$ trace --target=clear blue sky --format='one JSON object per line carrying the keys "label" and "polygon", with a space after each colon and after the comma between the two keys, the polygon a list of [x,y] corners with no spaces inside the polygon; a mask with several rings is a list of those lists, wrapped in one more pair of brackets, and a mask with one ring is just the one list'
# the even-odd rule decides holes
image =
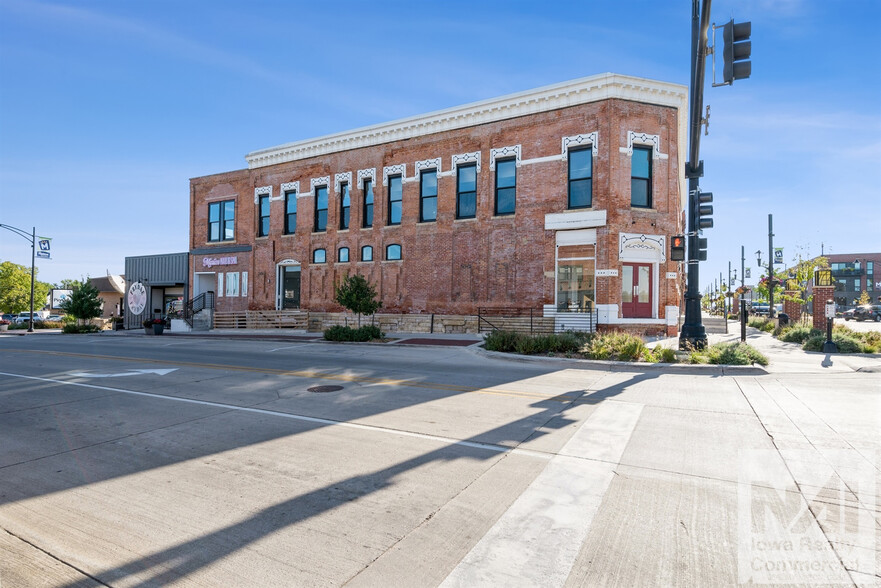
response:
{"label": "clear blue sky", "polygon": [[[0,221],[52,238],[53,260],[38,262],[40,280],[49,281],[124,272],[124,257],[187,250],[189,178],[246,167],[246,152],[436,110],[580,77],[612,72],[684,84],[689,82],[691,0],[351,2],[171,1],[123,2],[116,0],[67,2],[0,0]],[[711,105],[710,135],[702,138],[703,190],[715,193],[715,228],[708,230],[709,260],[702,265],[702,289],[731,264],[739,269],[741,244],[756,278],[755,250],[767,250],[767,216],[774,213],[775,245],[785,247],[785,260],[826,252],[857,253],[881,250],[881,190],[877,174],[881,160],[881,0],[714,0],[712,22],[751,20],[753,76],[730,87],[706,87],[705,102]],[[26,240],[0,229],[0,259],[30,265],[30,249]]]}

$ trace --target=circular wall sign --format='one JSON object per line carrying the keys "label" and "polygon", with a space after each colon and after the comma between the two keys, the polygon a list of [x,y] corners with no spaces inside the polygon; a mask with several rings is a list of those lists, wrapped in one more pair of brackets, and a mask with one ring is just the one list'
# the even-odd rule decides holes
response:
{"label": "circular wall sign", "polygon": [[145,310],[147,299],[147,292],[144,286],[139,282],[134,282],[129,289],[127,299],[127,305],[131,313],[135,315],[140,315]]}

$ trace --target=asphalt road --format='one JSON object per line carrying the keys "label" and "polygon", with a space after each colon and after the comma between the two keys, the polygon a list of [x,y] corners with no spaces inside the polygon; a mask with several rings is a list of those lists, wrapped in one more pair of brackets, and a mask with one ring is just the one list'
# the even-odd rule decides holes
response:
{"label": "asphalt road", "polygon": [[790,366],[788,373],[732,376],[679,370],[617,371],[584,363],[501,359],[469,349],[181,338],[43,335],[0,338],[0,586],[468,586],[723,585],[776,582],[878,585],[881,538],[880,484],[881,375],[847,370],[825,373]]}

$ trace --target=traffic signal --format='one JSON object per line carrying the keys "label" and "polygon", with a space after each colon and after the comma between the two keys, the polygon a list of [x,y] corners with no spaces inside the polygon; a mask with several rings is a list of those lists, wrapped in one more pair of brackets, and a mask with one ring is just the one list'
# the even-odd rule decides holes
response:
{"label": "traffic signal", "polygon": [[723,26],[723,39],[724,43],[723,54],[723,82],[731,85],[735,79],[742,79],[749,78],[751,73],[751,63],[748,59],[751,54],[751,22],[734,23],[733,19]]}
{"label": "traffic signal", "polygon": [[693,242],[695,245],[695,258],[699,261],[707,261],[707,239],[705,238],[695,236]]}
{"label": "traffic signal", "polygon": [[676,235],[671,238],[671,261],[685,261],[685,239],[683,235]]}
{"label": "traffic signal", "polygon": [[694,208],[694,225],[697,230],[713,227],[713,220],[711,216],[713,213],[713,208],[710,204],[713,200],[713,194],[710,192],[696,192],[693,204]]}

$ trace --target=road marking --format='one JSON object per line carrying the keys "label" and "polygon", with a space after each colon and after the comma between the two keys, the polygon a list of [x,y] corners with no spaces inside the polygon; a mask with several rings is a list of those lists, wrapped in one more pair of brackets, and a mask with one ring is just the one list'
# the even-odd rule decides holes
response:
{"label": "road marking", "polygon": [[16,353],[97,359],[135,363],[161,364],[204,369],[217,369],[227,371],[236,371],[252,373],[259,373],[315,379],[322,379],[376,385],[401,386],[464,393],[473,393],[567,403],[580,400],[580,392],[565,393],[552,396],[531,392],[489,388],[478,388],[466,386],[425,382],[416,380],[379,378],[346,374],[336,374],[312,370],[299,370],[295,371],[266,368],[189,362],[127,357],[123,357],[55,351],[35,350],[1,349],[1,353]]}
{"label": "road marking", "polygon": [[0,376],[4,376],[107,391],[162,400],[166,400],[223,409],[229,411],[236,411],[277,417],[329,426],[336,426],[365,431],[378,432],[460,446],[490,451],[497,453],[511,453],[546,459],[550,459],[553,454],[533,450],[514,448],[501,445],[468,441],[447,437],[363,424],[327,419],[244,406],[178,397],[154,393],[137,391],[85,383],[0,372]]}
{"label": "road marking", "polygon": [[504,586],[532,586],[555,587],[564,586],[620,459],[638,421],[643,405],[623,402],[604,402],[595,410],[557,455],[552,457],[544,470],[517,499],[486,534],[461,561],[441,585],[445,587]]}
{"label": "road marking", "polygon": [[149,374],[164,375],[177,370],[177,368],[172,368],[170,369],[137,369],[119,373],[103,374],[84,372],[72,372],[68,375],[75,377],[98,378],[119,377],[139,375]]}
{"label": "road marking", "polygon": [[284,347],[280,347],[268,350],[267,352],[276,352],[274,351],[293,349],[299,348],[310,345],[312,344],[300,344],[298,345],[288,346]]}

